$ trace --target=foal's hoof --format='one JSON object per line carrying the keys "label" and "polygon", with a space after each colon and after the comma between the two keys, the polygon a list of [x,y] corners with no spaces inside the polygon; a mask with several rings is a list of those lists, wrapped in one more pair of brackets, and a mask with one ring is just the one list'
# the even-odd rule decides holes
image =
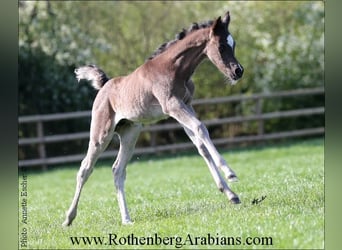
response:
{"label": "foal's hoof", "polygon": [[135,223],[130,220],[126,220],[121,222],[123,223],[121,224],[126,225],[132,225]]}
{"label": "foal's hoof", "polygon": [[234,174],[227,176],[227,181],[230,182],[237,182],[238,181],[238,177]]}
{"label": "foal's hoof", "polygon": [[240,204],[241,202],[239,198],[238,197],[234,197],[229,201],[233,204]]}
{"label": "foal's hoof", "polygon": [[62,225],[63,227],[67,227],[71,225],[71,220],[70,222],[67,218],[63,223]]}

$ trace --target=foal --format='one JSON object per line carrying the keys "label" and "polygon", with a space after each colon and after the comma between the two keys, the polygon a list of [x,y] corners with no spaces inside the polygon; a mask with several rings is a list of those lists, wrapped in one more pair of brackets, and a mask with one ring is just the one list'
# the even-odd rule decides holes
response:
{"label": "foal", "polygon": [[87,153],[77,174],[77,182],[75,194],[63,225],[69,227],[76,216],[78,203],[82,188],[90,175],[99,156],[108,145],[114,134],[118,135],[120,142],[120,149],[112,168],[119,206],[123,225],[132,223],[128,211],[125,198],[124,183],[126,176],[126,166],[132,155],[137,139],[144,124],[150,124],[169,117],[176,119],[183,127],[186,133],[198,149],[199,154],[203,157],[219,190],[225,194],[232,203],[240,203],[238,196],[231,190],[219,172],[220,168],[229,182],[237,179],[236,174],[231,170],[226,162],[220,155],[210,139],[206,127],[196,117],[191,102],[194,90],[194,85],[191,79],[192,74],[201,61],[206,57],[234,84],[243,76],[243,68],[234,57],[235,41],[227,29],[231,18],[228,11],[221,20],[221,16],[214,21],[201,24],[194,23],[188,31],[184,30],[177,35],[176,39],[164,44],[142,65],[129,75],[110,79],[106,75],[102,70],[93,65],[80,67],[75,72],[78,80],[85,79],[91,81],[94,88],[99,89],[93,105],[89,144]]}

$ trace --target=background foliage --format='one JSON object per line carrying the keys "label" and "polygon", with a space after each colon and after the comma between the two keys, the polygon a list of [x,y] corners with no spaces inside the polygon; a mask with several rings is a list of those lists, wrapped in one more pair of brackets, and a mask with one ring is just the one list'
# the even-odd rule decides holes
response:
{"label": "background foliage", "polygon": [[[110,76],[126,75],[144,62],[160,44],[173,39],[175,34],[192,23],[213,19],[224,14],[226,10],[230,10],[232,18],[230,29],[237,43],[236,56],[245,69],[244,77],[237,85],[232,87],[226,84],[223,75],[207,60],[203,62],[193,76],[196,87],[195,98],[206,98],[236,94],[244,94],[320,86],[324,85],[324,3],[319,1],[274,1],[270,2],[252,1],[231,2],[211,1],[186,2],[156,1],[147,2],[123,1],[116,2],[102,1],[24,1],[19,3],[19,53],[18,57],[19,71],[19,115],[43,114],[91,109],[96,92],[86,84],[77,84],[73,72],[75,67],[87,64],[97,64]],[[209,110],[205,107],[195,110],[203,120],[215,117],[250,114],[255,106],[247,104],[230,106],[222,105]],[[322,97],[311,97],[303,99],[263,102],[263,111],[273,111],[324,104]],[[85,131],[89,129],[89,120],[65,124],[50,124],[46,129],[52,134],[76,131]],[[270,122],[265,129],[269,131],[280,130],[284,127],[305,127],[308,122],[320,124],[324,124],[324,116],[312,121],[304,119],[297,121],[289,119],[286,123],[275,120]],[[20,127],[19,136],[29,136],[33,129]]]}

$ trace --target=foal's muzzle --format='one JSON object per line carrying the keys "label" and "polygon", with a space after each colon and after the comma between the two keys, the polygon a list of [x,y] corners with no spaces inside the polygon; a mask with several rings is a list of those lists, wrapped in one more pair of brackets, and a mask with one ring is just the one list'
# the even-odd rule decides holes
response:
{"label": "foal's muzzle", "polygon": [[243,74],[244,70],[244,69],[239,63],[238,66],[235,70],[235,73],[238,78],[241,78]]}
{"label": "foal's muzzle", "polygon": [[233,81],[237,81],[238,80],[242,77],[244,70],[244,69],[239,63],[233,64],[231,64],[231,74],[230,76]]}

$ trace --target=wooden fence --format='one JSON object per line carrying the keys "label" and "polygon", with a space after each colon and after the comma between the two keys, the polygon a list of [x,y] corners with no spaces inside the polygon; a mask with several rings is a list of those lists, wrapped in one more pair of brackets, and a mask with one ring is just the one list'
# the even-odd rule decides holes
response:
{"label": "wooden fence", "polygon": [[[264,133],[264,122],[269,119],[280,118],[299,117],[315,115],[322,115],[325,111],[325,107],[313,107],[267,113],[263,113],[262,107],[263,100],[273,98],[294,97],[308,95],[324,95],[324,88],[313,88],[309,89],[301,89],[271,93],[267,93],[248,95],[240,95],[207,99],[198,99],[193,101],[194,107],[202,105],[208,105],[235,102],[243,102],[247,100],[255,101],[255,113],[247,116],[238,116],[207,120],[203,121],[207,127],[226,124],[245,122],[258,122],[258,130],[257,134],[241,136],[229,138],[221,138],[213,139],[214,144],[218,146],[234,143],[260,141],[285,138],[305,136],[324,135],[324,127],[318,127],[272,133]],[[23,124],[32,123],[36,125],[37,136],[32,138],[19,138],[19,148],[28,145],[36,145],[40,157],[36,159],[19,159],[19,167],[38,166],[46,167],[48,165],[73,162],[79,162],[85,156],[84,149],[82,154],[67,155],[47,157],[46,152],[46,145],[50,143],[56,143],[89,138],[89,131],[68,134],[48,135],[44,135],[44,122],[55,121],[84,118],[91,116],[91,111],[79,111],[81,112],[62,113],[56,114],[27,116],[19,117],[19,127]],[[168,145],[156,145],[153,143],[147,147],[137,147],[134,154],[146,154],[189,149],[194,147],[190,140],[186,143],[180,143]],[[177,123],[168,123],[166,124],[157,124],[144,127],[143,131],[151,134],[162,131],[178,130],[182,127]],[[117,150],[107,150],[102,154],[100,158],[112,158],[117,154]]]}

